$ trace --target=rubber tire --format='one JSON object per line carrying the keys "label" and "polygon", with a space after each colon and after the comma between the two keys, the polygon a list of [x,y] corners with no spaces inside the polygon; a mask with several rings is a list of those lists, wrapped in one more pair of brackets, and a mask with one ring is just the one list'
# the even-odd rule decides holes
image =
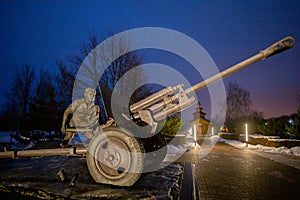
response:
{"label": "rubber tire", "polygon": [[[88,147],[87,156],[87,165],[90,173],[93,178],[97,183],[108,184],[118,186],[132,186],[140,177],[143,171],[144,163],[144,149],[141,143],[135,138],[125,131],[120,129],[116,127],[110,127],[103,130],[103,133],[96,136],[91,140]],[[129,167],[127,172],[121,172],[123,173],[122,177],[112,178],[105,176],[103,170],[99,169],[97,162],[99,163],[95,157],[96,152],[99,151],[100,145],[103,141],[105,141],[110,137],[111,137],[121,141],[122,143],[126,144],[128,149],[130,153],[134,152],[134,154],[130,154],[130,162],[128,165]]]}

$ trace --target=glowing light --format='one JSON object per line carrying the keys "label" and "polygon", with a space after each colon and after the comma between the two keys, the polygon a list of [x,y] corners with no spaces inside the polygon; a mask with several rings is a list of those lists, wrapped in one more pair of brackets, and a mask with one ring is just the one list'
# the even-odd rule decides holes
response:
{"label": "glowing light", "polygon": [[193,128],[190,128],[188,131],[190,135],[193,135]]}
{"label": "glowing light", "polygon": [[196,146],[197,136],[197,128],[196,124],[194,124],[193,129],[194,129],[193,132],[193,136],[195,144]]}
{"label": "glowing light", "polygon": [[247,143],[248,141],[248,124],[246,122],[245,126],[246,140]]}

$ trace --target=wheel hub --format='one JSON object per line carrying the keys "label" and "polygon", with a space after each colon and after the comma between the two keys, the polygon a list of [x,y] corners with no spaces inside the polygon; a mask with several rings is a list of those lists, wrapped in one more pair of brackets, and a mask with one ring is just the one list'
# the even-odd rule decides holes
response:
{"label": "wheel hub", "polygon": [[96,152],[97,157],[96,164],[97,167],[100,172],[106,177],[110,179],[118,179],[124,176],[129,170],[131,159],[130,150],[126,143],[120,139],[115,137],[108,137],[100,143]]}
{"label": "wheel hub", "polygon": [[113,149],[112,151],[106,151],[105,153],[103,162],[108,166],[113,167],[117,167],[115,166],[119,165],[120,161],[120,154],[117,150]]}

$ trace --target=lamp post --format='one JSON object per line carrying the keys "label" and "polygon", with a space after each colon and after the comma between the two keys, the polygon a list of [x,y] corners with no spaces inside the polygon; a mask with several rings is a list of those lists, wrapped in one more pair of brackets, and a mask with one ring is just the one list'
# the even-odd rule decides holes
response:
{"label": "lamp post", "polygon": [[248,147],[248,125],[246,122],[245,127],[246,142],[246,147]]}
{"label": "lamp post", "polygon": [[195,147],[197,143],[197,128],[196,124],[194,124],[193,129],[193,136]]}
{"label": "lamp post", "polygon": [[213,137],[214,133],[214,127],[212,127],[211,130],[211,134]]}
{"label": "lamp post", "polygon": [[293,120],[291,119],[290,118],[289,122],[292,128],[294,128]]}

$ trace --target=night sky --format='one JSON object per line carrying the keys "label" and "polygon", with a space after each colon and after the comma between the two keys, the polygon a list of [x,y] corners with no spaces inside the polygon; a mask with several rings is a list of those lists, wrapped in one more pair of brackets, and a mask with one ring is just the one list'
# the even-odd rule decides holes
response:
{"label": "night sky", "polygon": [[[25,62],[33,65],[37,70],[45,68],[54,73],[56,69],[56,62],[78,53],[82,44],[88,40],[89,34],[93,31],[97,34],[100,40],[107,38],[111,30],[116,33],[130,29],[144,27],[162,27],[172,29],[183,33],[194,39],[205,48],[220,70],[224,69],[257,53],[278,40],[290,35],[296,39],[295,47],[285,52],[255,64],[225,79],[224,82],[235,81],[250,92],[254,110],[263,112],[266,118],[294,113],[298,106],[295,94],[300,93],[300,44],[300,1],[282,1],[277,0],[263,1],[166,1],[162,0],[154,1],[147,0],[129,1],[115,1],[111,0],[105,1],[56,1],[52,0],[34,1],[22,0],[18,1],[10,0],[0,1],[0,23],[1,27],[0,38],[0,63],[1,67],[0,82],[1,103],[5,100],[4,93],[11,82],[14,66]],[[187,64],[182,61],[162,52],[144,51],[145,62],[151,62],[164,63],[184,71]],[[204,111],[208,112],[209,100],[205,91],[199,94]],[[194,77],[192,72],[187,72],[186,76],[194,83],[201,81],[198,77]]]}

